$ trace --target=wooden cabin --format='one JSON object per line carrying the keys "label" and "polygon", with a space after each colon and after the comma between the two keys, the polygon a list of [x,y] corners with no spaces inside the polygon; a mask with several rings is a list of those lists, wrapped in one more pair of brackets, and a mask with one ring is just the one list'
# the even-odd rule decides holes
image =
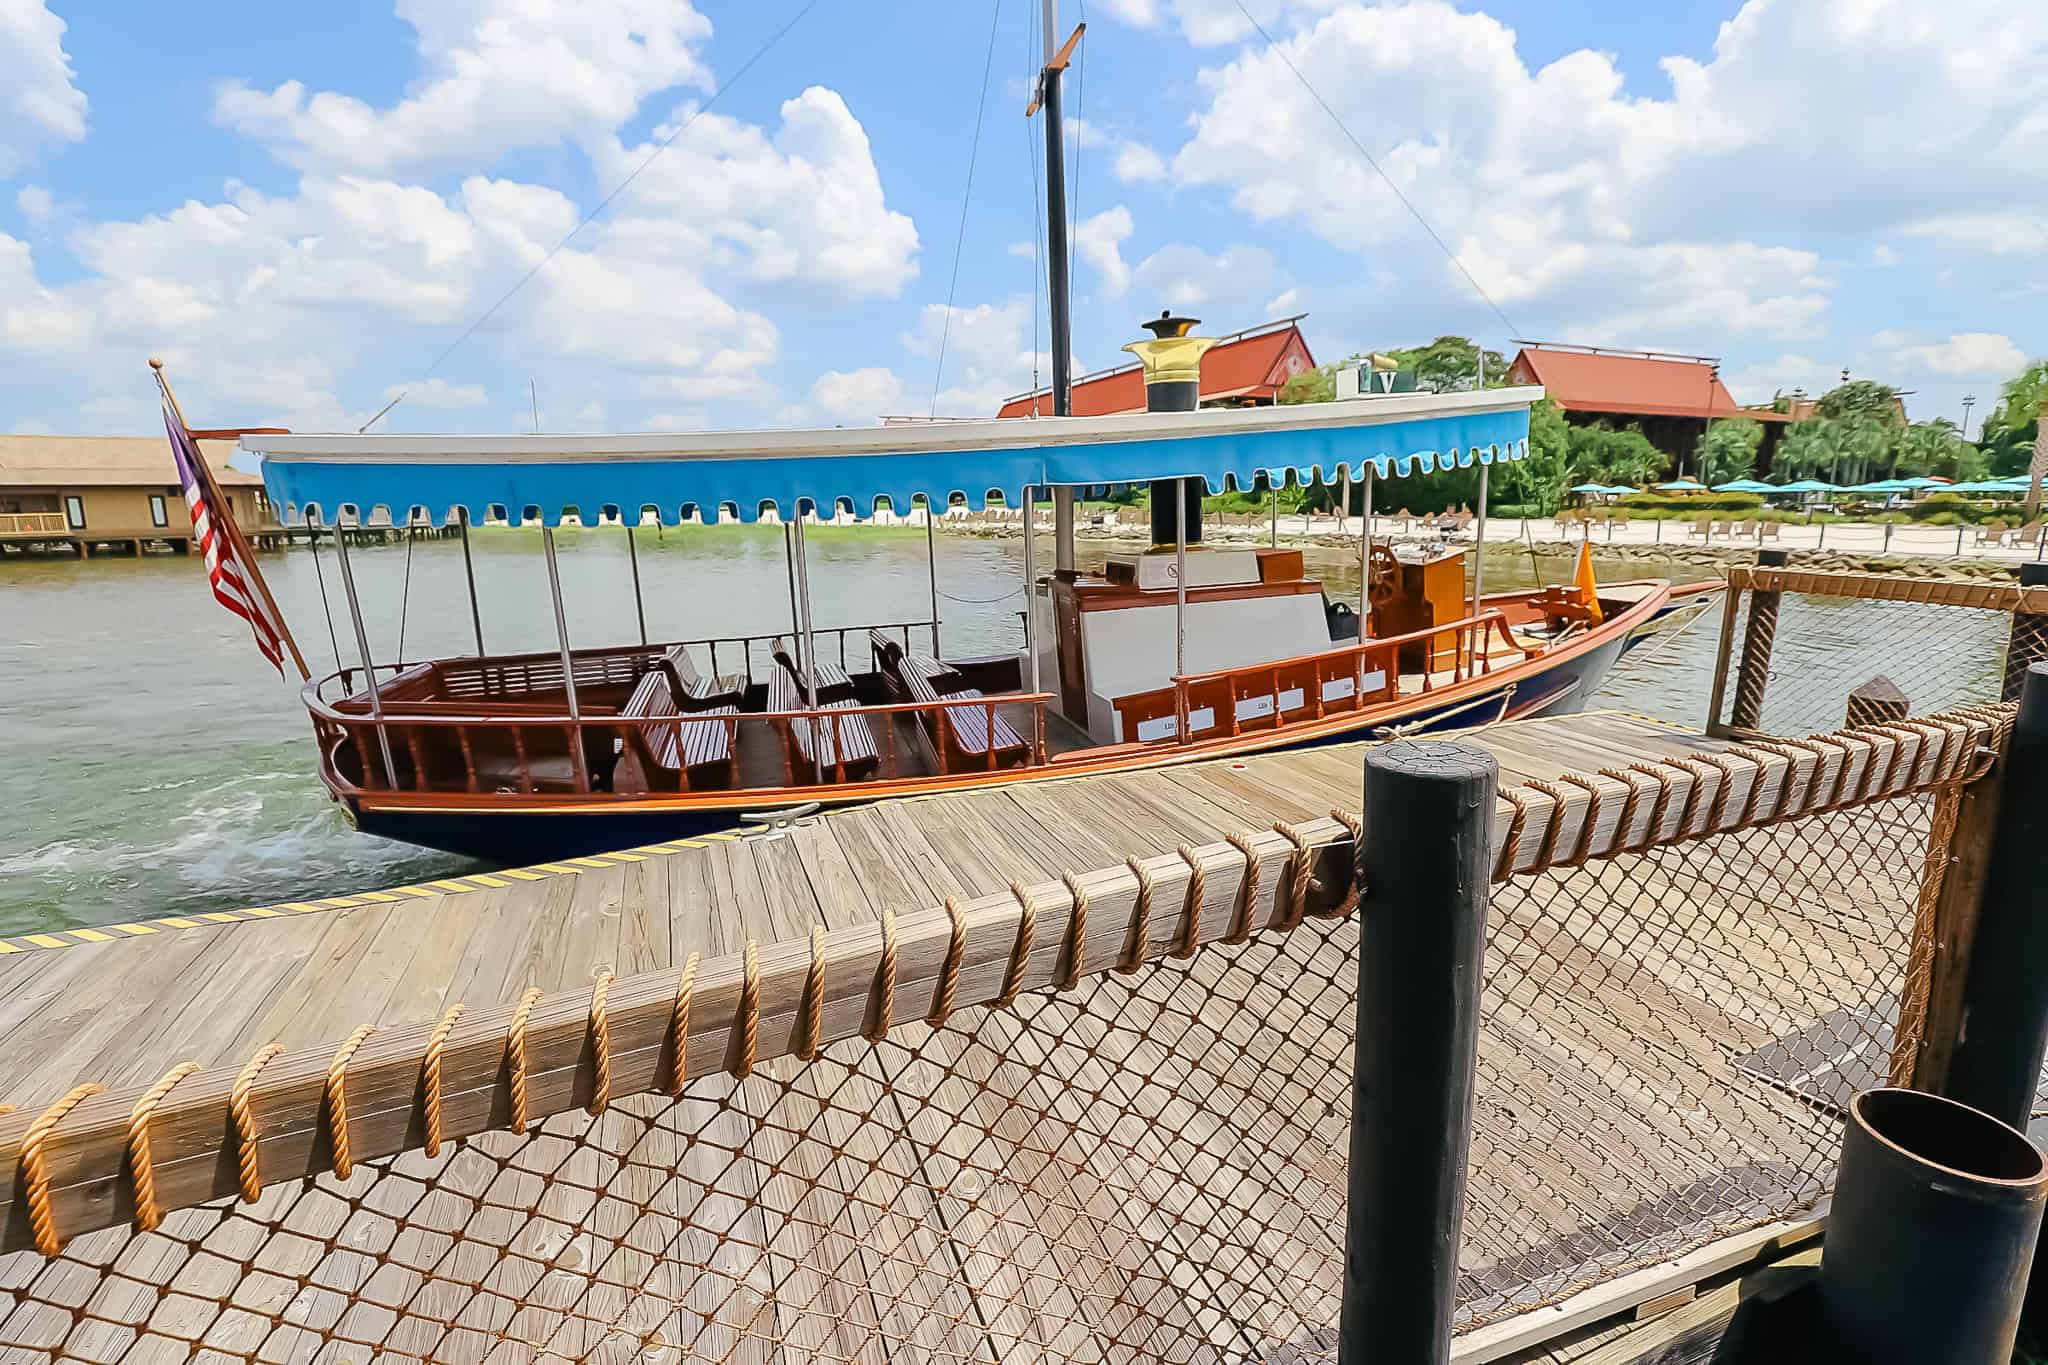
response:
{"label": "wooden cabin", "polygon": [[[183,553],[191,549],[192,527],[168,442],[163,436],[127,437],[0,435],[0,550],[65,549],[83,558],[112,547],[140,554],[146,545],[159,544]],[[245,533],[253,537],[281,534],[259,476],[228,466],[236,445],[230,441],[201,442],[215,476]]]}

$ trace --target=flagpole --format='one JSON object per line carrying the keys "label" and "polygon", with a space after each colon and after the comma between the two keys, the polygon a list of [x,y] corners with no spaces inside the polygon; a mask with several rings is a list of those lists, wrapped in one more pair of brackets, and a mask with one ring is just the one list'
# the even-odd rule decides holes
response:
{"label": "flagpole", "polygon": [[310,671],[283,614],[279,609],[246,539],[234,519],[231,506],[220,490],[197,440],[193,439],[180,407],[163,372],[163,364],[160,358],[151,356],[149,363],[163,396],[191,443],[197,473],[204,483],[212,504],[225,531],[234,545],[283,640],[304,682],[311,681]]}

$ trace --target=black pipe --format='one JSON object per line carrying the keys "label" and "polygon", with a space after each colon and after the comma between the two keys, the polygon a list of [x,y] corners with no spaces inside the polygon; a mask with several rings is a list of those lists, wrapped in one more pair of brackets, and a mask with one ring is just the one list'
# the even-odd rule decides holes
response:
{"label": "black pipe", "polygon": [[1978,1110],[1938,1096],[1899,1088],[1862,1091],[1851,1102],[1818,1283],[1822,1325],[1837,1359],[1867,1365],[2006,1365],[2011,1360],[2027,1278],[2048,1195],[2048,1165],[2022,1132]]}
{"label": "black pipe", "polygon": [[1444,741],[1399,741],[1367,750],[1364,782],[1365,831],[1357,855],[1361,902],[1354,1076],[1339,1365],[1402,1361],[1402,1365],[1443,1365],[1449,1358],[1460,1233],[1465,1203],[1489,877],[1489,842],[1499,765],[1486,750]]}
{"label": "black pipe", "polygon": [[2035,663],[2026,670],[2014,727],[2003,762],[2002,793],[1991,836],[1974,940],[1963,989],[1956,1042],[1943,1094],[2024,1131],[2029,1122],[2048,1040],[2048,879],[2041,876],[2041,852],[2048,847],[2048,663]]}

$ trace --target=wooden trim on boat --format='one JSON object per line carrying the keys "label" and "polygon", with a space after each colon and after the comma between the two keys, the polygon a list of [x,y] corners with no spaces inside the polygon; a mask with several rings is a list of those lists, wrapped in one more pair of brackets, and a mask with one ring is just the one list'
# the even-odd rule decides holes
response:
{"label": "wooden trim on boat", "polygon": [[1059,762],[1006,770],[873,780],[856,784],[825,784],[637,795],[530,793],[475,795],[459,792],[419,792],[354,789],[335,792],[367,812],[383,811],[471,816],[498,813],[601,816],[608,813],[660,813],[713,816],[817,802],[823,805],[855,804],[882,798],[1000,786],[1015,782],[1163,767],[1321,741],[1400,722],[1470,694],[1479,695],[1526,679],[1617,641],[1650,621],[1665,602],[1668,588],[1654,580],[1654,590],[1598,627],[1538,654],[1467,681],[1408,696],[1386,707],[1340,712],[1286,726],[1169,745],[1119,745],[1064,754]]}

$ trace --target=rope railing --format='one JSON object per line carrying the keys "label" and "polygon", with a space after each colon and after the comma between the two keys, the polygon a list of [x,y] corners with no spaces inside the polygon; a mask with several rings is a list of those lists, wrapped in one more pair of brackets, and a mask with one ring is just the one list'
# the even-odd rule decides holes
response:
{"label": "rope railing", "polygon": [[2008,612],[2048,613],[2048,587],[2032,587],[1970,579],[1919,578],[1881,574],[1841,572],[1789,567],[1734,565],[1727,571],[1730,590],[1779,592],[1921,604],[1966,607]]}
{"label": "rope railing", "polygon": [[[1007,1006],[1025,992],[1076,990],[1084,980],[1296,928],[1307,918],[1349,915],[1363,891],[1353,881],[1361,817],[1339,810],[1316,820],[1236,833],[1222,840],[933,907],[887,912],[877,921],[744,948],[668,971],[598,979],[573,991],[527,991],[517,1004],[471,1009],[454,1002],[433,1021],[360,1029],[327,1049],[262,1049],[242,1064],[201,1069],[181,1065],[151,1086],[104,1091],[82,1084],[49,1105],[0,1117],[0,1160],[19,1172],[0,1203],[0,1251],[35,1246],[50,1256],[73,1236],[236,1195],[253,1201],[267,1182],[295,1180],[493,1130],[519,1131],[575,1108],[597,1115],[624,1095],[681,1092],[689,1080],[721,1072],[742,1077],[778,1057],[810,1058],[837,1041],[932,1025],[974,1005]],[[1502,789],[1493,819],[1495,880],[1963,785],[1984,774],[2010,730],[2014,707],[1992,704],[1918,720],[1715,750]]]}

